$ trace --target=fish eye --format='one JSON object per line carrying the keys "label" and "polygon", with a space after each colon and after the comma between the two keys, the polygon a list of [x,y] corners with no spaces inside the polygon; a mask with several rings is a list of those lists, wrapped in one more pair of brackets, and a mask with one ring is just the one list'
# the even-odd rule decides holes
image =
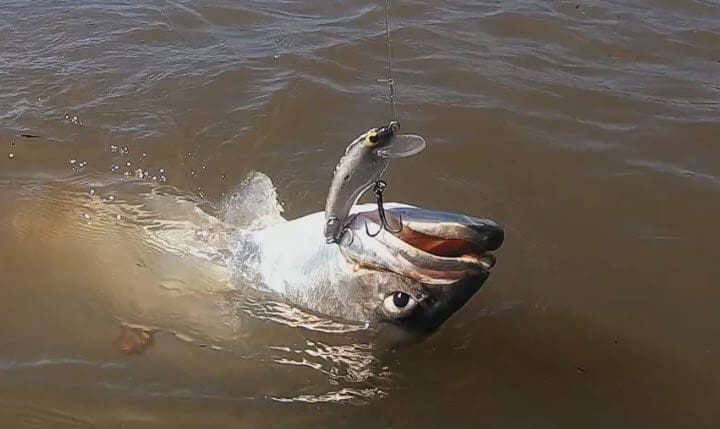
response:
{"label": "fish eye", "polygon": [[408,294],[401,292],[396,292],[393,296],[393,303],[396,307],[401,308],[403,308],[407,306],[409,302],[410,298]]}
{"label": "fish eye", "polygon": [[400,291],[397,291],[385,297],[383,304],[384,309],[388,316],[395,317],[403,317],[409,314],[417,305],[417,301],[408,294]]}

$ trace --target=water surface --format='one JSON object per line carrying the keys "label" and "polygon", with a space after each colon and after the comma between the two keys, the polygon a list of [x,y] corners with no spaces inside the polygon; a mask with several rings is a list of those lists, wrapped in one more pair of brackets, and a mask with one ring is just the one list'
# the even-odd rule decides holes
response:
{"label": "water surface", "polygon": [[[271,176],[288,218],[322,209],[333,166],[351,138],[390,119],[385,87],[377,81],[386,69],[383,2],[343,0],[334,3],[290,1],[13,1],[4,1],[0,18],[0,213],[3,240],[0,245],[0,419],[5,427],[438,427],[715,427],[720,417],[720,324],[717,252],[720,174],[718,109],[720,105],[720,10],[713,1],[405,1],[392,4],[394,62],[399,116],[404,130],[424,135],[429,148],[417,157],[393,162],[386,199],[495,219],[506,228],[506,240],[490,282],[433,336],[420,344],[378,352],[367,338],[308,331],[258,317],[258,306],[221,293],[211,257],[132,252],[143,221],[194,222],[192,230],[210,228],[180,204],[133,217],[134,222],[114,224],[118,199],[133,211],[152,187],[172,186],[172,192],[215,213],[253,170]],[[124,356],[111,347],[119,324],[137,314],[174,322],[142,355]],[[85,213],[112,232],[93,236],[59,226],[86,224]],[[128,176],[140,176],[147,185],[122,181]],[[87,211],[73,211],[78,200]]]}

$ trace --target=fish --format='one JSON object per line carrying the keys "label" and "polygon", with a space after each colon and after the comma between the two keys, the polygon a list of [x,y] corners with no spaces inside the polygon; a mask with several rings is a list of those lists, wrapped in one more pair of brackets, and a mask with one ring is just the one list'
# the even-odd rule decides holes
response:
{"label": "fish", "polygon": [[409,333],[429,334],[438,328],[467,302],[485,282],[496,262],[494,254],[504,242],[504,230],[495,222],[466,215],[430,210],[403,203],[388,202],[385,207],[389,222],[403,222],[400,233],[383,230],[375,236],[367,230],[381,228],[375,204],[356,205],[350,212],[350,221],[338,245],[329,246],[317,232],[323,226],[323,213],[317,212],[254,232],[247,237],[256,253],[257,269],[263,284],[281,295],[292,297],[293,303],[313,311],[350,321],[363,322],[376,327],[393,326]]}

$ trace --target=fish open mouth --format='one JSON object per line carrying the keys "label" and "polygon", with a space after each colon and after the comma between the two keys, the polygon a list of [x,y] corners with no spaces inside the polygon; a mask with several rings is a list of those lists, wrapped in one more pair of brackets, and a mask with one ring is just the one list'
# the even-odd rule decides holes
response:
{"label": "fish open mouth", "polygon": [[[481,274],[487,275],[496,262],[496,258],[491,252],[498,249],[505,238],[502,229],[494,222],[459,214],[432,211],[410,206],[397,206],[385,211],[389,228],[382,228],[380,219],[376,211],[372,210],[359,213],[350,226],[354,231],[354,239],[342,249],[347,258],[363,266],[391,271],[420,281],[427,284],[448,284],[460,279]],[[370,229],[378,233],[371,233]]]}
{"label": "fish open mouth", "polygon": [[474,261],[489,271],[495,265],[496,259],[494,255],[484,249],[482,245],[468,240],[457,238],[443,238],[416,231],[408,227],[404,227],[397,235],[403,241],[414,248],[438,257],[463,259],[469,261]]}

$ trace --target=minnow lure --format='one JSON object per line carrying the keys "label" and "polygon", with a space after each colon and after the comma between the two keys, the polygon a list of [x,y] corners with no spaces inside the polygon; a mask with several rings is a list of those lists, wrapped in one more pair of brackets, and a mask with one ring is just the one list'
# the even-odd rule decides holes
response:
{"label": "minnow lure", "polygon": [[343,156],[339,161],[334,171],[326,203],[325,212],[326,222],[324,232],[327,243],[335,243],[339,241],[351,208],[365,192],[378,181],[389,165],[391,158],[398,158],[411,156],[423,150],[426,145],[425,140],[418,135],[404,134],[398,134],[399,126],[398,122],[392,121],[386,126],[371,129],[358,137],[348,145]]}

